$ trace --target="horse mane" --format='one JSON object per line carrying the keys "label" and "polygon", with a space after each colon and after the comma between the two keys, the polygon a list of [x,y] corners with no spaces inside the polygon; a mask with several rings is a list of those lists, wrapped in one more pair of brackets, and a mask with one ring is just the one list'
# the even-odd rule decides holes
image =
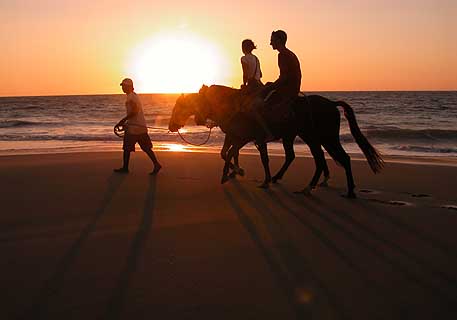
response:
{"label": "horse mane", "polygon": [[212,120],[216,121],[220,125],[225,122],[229,120],[232,116],[240,111],[240,90],[233,88],[221,85],[212,85],[208,87],[208,86],[203,85],[199,92],[199,96],[203,98],[207,107],[209,107],[210,111],[209,113],[213,116]]}

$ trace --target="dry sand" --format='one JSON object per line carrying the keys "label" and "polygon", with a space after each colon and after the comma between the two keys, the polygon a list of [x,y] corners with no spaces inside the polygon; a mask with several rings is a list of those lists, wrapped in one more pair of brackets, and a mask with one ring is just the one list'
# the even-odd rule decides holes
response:
{"label": "dry sand", "polygon": [[[364,161],[352,161],[359,198],[352,201],[339,196],[345,191],[344,171],[329,160],[332,179],[328,188],[318,188],[310,198],[292,192],[304,187],[311,177],[314,166],[312,159],[298,157],[281,183],[266,190],[256,188],[264,176],[259,156],[242,155],[240,159],[247,176],[219,185],[222,163],[217,154],[164,152],[157,154],[164,167],[156,178],[147,175],[152,166],[141,152],[132,155],[130,175],[114,175],[111,170],[121,164],[121,152],[16,156],[0,157],[1,196],[0,235],[0,268],[1,298],[0,319],[357,319],[456,319],[457,303],[457,172],[456,166],[388,163],[383,174],[373,175]],[[272,157],[271,164],[273,173],[280,167],[283,157]]]}

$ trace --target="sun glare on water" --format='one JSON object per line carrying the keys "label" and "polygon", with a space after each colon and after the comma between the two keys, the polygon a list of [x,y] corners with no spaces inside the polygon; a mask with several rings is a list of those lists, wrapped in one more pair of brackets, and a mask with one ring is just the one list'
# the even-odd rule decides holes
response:
{"label": "sun glare on water", "polygon": [[170,143],[172,144],[164,144],[163,147],[166,150],[170,151],[179,152],[190,151],[189,149],[182,145],[178,144]]}
{"label": "sun glare on water", "polygon": [[180,93],[197,92],[203,84],[222,84],[227,68],[227,63],[224,56],[215,44],[194,34],[186,32],[176,32],[172,33],[161,33],[145,41],[133,50],[127,64],[127,75],[134,79],[136,92],[153,93]]}

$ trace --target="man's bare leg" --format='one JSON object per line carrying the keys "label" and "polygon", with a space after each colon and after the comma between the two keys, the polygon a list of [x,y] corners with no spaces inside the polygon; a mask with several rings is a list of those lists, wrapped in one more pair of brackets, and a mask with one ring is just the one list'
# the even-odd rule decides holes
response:
{"label": "man's bare leg", "polygon": [[129,172],[128,168],[129,166],[130,155],[130,151],[128,151],[124,150],[123,155],[123,167],[116,169],[113,170],[114,172],[119,173],[127,173]]}
{"label": "man's bare leg", "polygon": [[155,154],[152,150],[153,149],[146,149],[148,150],[144,150],[144,151],[149,157],[152,161],[154,165],[154,168],[152,172],[150,172],[151,175],[155,175],[156,174],[160,171],[162,167],[160,163],[159,163]]}

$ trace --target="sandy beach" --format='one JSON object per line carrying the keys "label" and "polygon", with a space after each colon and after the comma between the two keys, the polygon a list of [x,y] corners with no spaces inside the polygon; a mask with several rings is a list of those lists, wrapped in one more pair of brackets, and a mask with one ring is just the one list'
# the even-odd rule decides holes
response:
{"label": "sandy beach", "polygon": [[[310,197],[292,193],[307,185],[314,169],[314,161],[308,158],[297,158],[281,182],[267,190],[256,188],[264,177],[259,156],[241,154],[240,161],[247,175],[220,185],[222,163],[217,153],[158,152],[158,156],[164,167],[157,177],[148,176],[152,165],[141,151],[132,155],[130,175],[115,175],[111,169],[121,166],[121,152],[104,152],[11,156],[0,157],[1,197],[0,233],[1,273],[0,319],[425,319],[455,319],[457,312],[457,166],[443,163],[431,164],[387,162],[384,173],[373,175],[366,162],[353,160],[353,170],[359,199],[350,200],[340,197],[346,189],[344,171],[329,159],[331,175],[330,187],[317,189]],[[278,169],[284,158],[271,157],[272,173]]]}

